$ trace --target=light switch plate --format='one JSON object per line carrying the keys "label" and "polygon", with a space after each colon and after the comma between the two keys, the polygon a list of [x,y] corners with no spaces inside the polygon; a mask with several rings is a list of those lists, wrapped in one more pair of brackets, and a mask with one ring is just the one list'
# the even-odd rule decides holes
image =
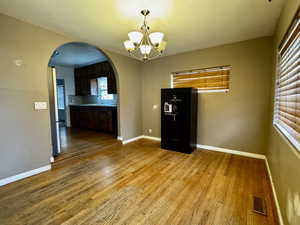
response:
{"label": "light switch plate", "polygon": [[34,102],[34,109],[37,110],[47,110],[48,109],[47,102]]}

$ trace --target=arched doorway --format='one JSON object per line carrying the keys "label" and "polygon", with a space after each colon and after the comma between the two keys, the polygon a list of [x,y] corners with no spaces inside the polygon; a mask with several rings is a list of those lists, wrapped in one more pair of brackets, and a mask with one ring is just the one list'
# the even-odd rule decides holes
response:
{"label": "arched doorway", "polygon": [[112,144],[117,143],[118,129],[119,95],[117,74],[114,65],[106,54],[98,48],[90,44],[79,42],[71,42],[63,45],[54,50],[48,65],[51,70],[49,77],[49,98],[51,121],[51,130],[53,149],[53,156],[59,160],[72,157],[77,156],[82,152],[86,153],[90,151],[89,149],[100,149]]}

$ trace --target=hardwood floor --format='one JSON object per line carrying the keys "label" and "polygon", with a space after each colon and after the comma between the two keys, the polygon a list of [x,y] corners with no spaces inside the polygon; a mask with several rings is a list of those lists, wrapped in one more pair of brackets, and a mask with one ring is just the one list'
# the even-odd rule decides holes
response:
{"label": "hardwood floor", "polygon": [[60,162],[67,159],[95,152],[103,149],[103,148],[111,146],[122,142],[118,141],[114,135],[95,131],[83,129],[60,127],[61,154],[55,158],[55,163]]}
{"label": "hardwood floor", "polygon": [[[45,225],[49,224],[78,225],[100,225],[104,224],[125,225],[140,225],[144,224],[151,225],[267,225],[278,225],[276,212],[266,168],[263,160],[249,158],[217,152],[198,150],[189,155],[160,149],[157,142],[146,140],[140,140],[123,146],[119,145],[108,148],[92,156],[83,157],[74,162],[70,162],[62,167],[27,179],[4,186],[0,188],[0,225],[17,225],[30,224]],[[265,198],[267,210],[267,216],[257,214],[252,211],[252,195]]]}

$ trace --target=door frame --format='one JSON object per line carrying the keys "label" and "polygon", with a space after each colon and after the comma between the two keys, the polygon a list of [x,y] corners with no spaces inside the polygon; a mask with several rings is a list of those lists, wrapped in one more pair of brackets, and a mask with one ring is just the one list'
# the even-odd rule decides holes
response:
{"label": "door frame", "polygon": [[56,87],[57,87],[56,82],[56,72],[55,67],[48,67],[48,78],[49,98],[49,104],[50,118],[50,122],[52,145],[52,155],[53,157],[58,156],[61,151],[60,140],[59,129],[59,125],[57,122],[58,118],[57,95],[56,97],[57,92]]}

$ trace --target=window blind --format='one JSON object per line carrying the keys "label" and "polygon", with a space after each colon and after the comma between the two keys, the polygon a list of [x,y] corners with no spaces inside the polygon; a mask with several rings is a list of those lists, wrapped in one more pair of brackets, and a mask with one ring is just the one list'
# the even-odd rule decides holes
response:
{"label": "window blind", "polygon": [[285,135],[299,150],[300,144],[300,13],[299,9],[291,24],[279,48],[278,54],[277,65],[277,76],[275,94],[274,117],[273,119],[275,124],[282,130]]}
{"label": "window blind", "polygon": [[221,67],[216,67],[196,70],[179,72],[176,72],[172,74],[172,86],[175,88],[181,88],[190,87],[197,88],[199,91],[204,90],[225,90],[225,91],[229,90],[229,78],[230,74],[231,66],[223,66]]}

